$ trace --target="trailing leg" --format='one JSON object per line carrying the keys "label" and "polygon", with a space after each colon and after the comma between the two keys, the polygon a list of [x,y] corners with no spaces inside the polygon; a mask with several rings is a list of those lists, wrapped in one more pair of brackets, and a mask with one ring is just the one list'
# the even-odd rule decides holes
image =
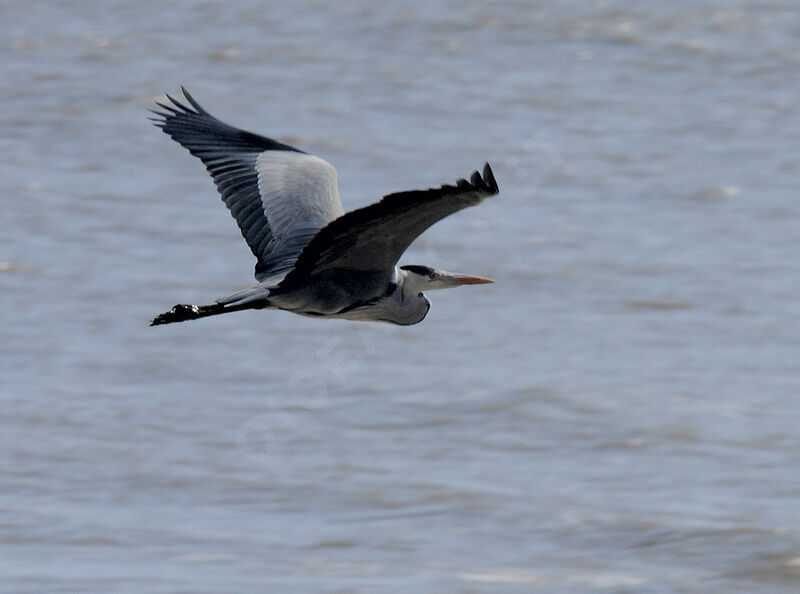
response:
{"label": "trailing leg", "polygon": [[258,301],[253,301],[239,305],[228,305],[220,304],[202,305],[178,304],[169,311],[156,316],[150,323],[151,326],[180,322],[226,313],[248,309],[261,309],[268,306],[267,300],[260,300]]}

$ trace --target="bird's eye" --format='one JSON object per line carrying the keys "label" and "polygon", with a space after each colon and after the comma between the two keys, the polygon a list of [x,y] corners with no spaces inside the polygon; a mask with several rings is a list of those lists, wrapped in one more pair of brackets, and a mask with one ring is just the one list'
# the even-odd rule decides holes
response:
{"label": "bird's eye", "polygon": [[436,278],[436,272],[430,272],[428,276],[430,277],[428,278],[432,280]]}
{"label": "bird's eye", "polygon": [[418,292],[418,297],[421,298],[423,297],[423,293],[421,291],[419,294]]}

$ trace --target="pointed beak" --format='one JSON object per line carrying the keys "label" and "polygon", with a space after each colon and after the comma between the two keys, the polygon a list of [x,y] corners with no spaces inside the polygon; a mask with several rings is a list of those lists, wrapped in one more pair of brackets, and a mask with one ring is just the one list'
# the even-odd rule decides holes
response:
{"label": "pointed beak", "polygon": [[454,287],[464,285],[483,284],[494,283],[495,281],[491,279],[482,277],[451,273],[443,273],[440,280],[445,287]]}

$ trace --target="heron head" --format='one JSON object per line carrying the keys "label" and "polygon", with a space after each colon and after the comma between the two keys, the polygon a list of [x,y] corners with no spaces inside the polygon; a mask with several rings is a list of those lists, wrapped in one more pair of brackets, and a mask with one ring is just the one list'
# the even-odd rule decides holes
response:
{"label": "heron head", "polygon": [[414,284],[421,290],[432,290],[450,288],[470,284],[480,284],[493,283],[494,281],[487,278],[454,273],[419,265],[400,266],[408,275],[409,280],[413,279]]}

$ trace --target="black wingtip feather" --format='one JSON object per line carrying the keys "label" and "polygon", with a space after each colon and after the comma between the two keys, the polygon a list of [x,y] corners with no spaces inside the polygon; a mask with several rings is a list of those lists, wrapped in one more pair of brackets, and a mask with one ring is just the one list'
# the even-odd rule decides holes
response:
{"label": "black wingtip feather", "polygon": [[197,102],[183,85],[180,86],[181,90],[183,94],[186,99],[195,110],[200,114],[209,115],[207,111]]}
{"label": "black wingtip feather", "polygon": [[[160,107],[170,112],[171,114],[176,115],[180,114],[180,111],[176,109],[172,106],[161,102],[159,101],[154,102]],[[166,96],[169,98],[169,95]]]}
{"label": "black wingtip feather", "polygon": [[181,110],[184,112],[188,112],[191,113],[192,111],[191,109],[173,97],[167,93],[165,93],[165,96],[176,106]]}
{"label": "black wingtip feather", "polygon": [[488,162],[484,164],[483,173],[483,181],[486,186],[493,194],[496,194],[500,191],[498,186],[492,170]]}
{"label": "black wingtip feather", "polygon": [[442,185],[441,190],[465,190],[472,189],[484,191],[491,195],[495,195],[500,192],[491,168],[489,164],[485,163],[483,170],[483,174],[477,171],[473,172],[470,177],[469,181],[465,179],[458,179],[454,185]]}
{"label": "black wingtip feather", "polygon": [[483,169],[483,173],[484,179],[491,188],[497,188],[497,183],[490,165],[488,162],[486,162]]}

